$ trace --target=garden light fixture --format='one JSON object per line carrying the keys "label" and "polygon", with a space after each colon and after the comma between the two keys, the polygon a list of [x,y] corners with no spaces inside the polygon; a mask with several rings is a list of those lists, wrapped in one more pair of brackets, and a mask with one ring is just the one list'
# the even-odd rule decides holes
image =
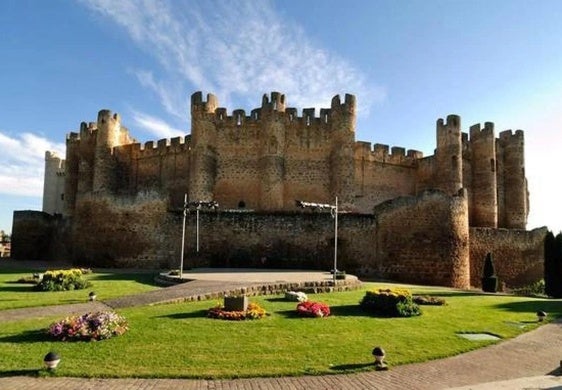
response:
{"label": "garden light fixture", "polygon": [[52,370],[56,368],[59,363],[61,359],[59,355],[55,352],[50,351],[47,355],[46,354],[43,360],[45,365],[48,370]]}
{"label": "garden light fixture", "polygon": [[542,322],[547,317],[547,313],[543,311],[539,311],[536,313],[538,320],[538,322]]}
{"label": "garden light fixture", "polygon": [[384,363],[385,354],[386,356],[384,349],[378,346],[372,350],[372,355],[374,356],[375,360],[375,366],[376,370],[387,370],[388,366]]}

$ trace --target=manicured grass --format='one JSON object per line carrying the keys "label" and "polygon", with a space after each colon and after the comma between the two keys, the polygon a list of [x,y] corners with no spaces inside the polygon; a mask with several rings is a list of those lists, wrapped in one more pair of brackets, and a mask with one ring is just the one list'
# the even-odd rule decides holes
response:
{"label": "manicured grass", "polygon": [[[535,312],[539,310],[550,312],[549,318],[562,315],[561,301],[507,296],[485,295],[446,289],[414,288],[413,292],[443,296],[447,301],[447,306],[423,306],[423,316],[408,318],[376,318],[361,312],[357,305],[366,290],[341,293],[309,295],[309,299],[329,303],[334,315],[324,318],[301,318],[294,315],[296,303],[284,301],[280,296],[251,297],[272,314],[263,320],[234,322],[206,318],[206,310],[216,302],[210,301],[132,308],[118,311],[129,320],[130,331],[122,336],[98,342],[52,342],[41,332],[55,319],[2,323],[0,330],[0,375],[14,373],[32,373],[41,368],[41,359],[50,350],[57,350],[63,358],[56,375],[62,376],[131,377],[170,377],[217,378],[341,373],[373,369],[371,351],[376,344],[386,349],[388,364],[395,365],[429,360],[459,354],[491,343],[469,341],[457,336],[457,332],[488,332],[508,339],[537,326]],[[368,284],[369,289],[381,284]]]}
{"label": "manicured grass", "polygon": [[92,282],[92,286],[85,290],[80,290],[57,292],[43,292],[35,291],[32,284],[16,283],[18,279],[25,277],[31,277],[34,271],[10,270],[3,270],[0,274],[0,310],[28,307],[78,303],[87,302],[89,291],[95,291],[99,300],[105,300],[121,296],[149,291],[158,288],[154,284],[154,273],[98,273],[86,274],[85,278]]}

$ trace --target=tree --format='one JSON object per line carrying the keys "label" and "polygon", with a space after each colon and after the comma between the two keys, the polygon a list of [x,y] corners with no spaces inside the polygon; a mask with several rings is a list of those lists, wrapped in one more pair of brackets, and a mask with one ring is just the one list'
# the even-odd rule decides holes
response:
{"label": "tree", "polygon": [[545,289],[546,295],[556,298],[562,298],[562,233],[560,233],[555,237],[553,233],[549,231],[545,237],[544,248],[544,269]]}

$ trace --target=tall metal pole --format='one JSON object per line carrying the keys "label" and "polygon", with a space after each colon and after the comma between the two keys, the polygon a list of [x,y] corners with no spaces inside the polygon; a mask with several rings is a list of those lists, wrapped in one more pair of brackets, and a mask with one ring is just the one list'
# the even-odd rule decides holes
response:
{"label": "tall metal pole", "polygon": [[337,251],[338,229],[338,199],[336,195],[335,202],[335,215],[334,217],[335,221],[334,236],[335,234],[334,251],[334,268],[333,279],[334,287],[336,283],[337,265]]}
{"label": "tall metal pole", "polygon": [[183,276],[184,251],[185,249],[185,234],[186,222],[187,206],[188,208],[187,199],[187,192],[184,197],[183,216],[182,240],[181,248],[180,269],[179,273],[180,277],[181,280]]}
{"label": "tall metal pole", "polygon": [[196,211],[196,249],[197,255],[199,252],[199,217],[200,205],[198,205]]}

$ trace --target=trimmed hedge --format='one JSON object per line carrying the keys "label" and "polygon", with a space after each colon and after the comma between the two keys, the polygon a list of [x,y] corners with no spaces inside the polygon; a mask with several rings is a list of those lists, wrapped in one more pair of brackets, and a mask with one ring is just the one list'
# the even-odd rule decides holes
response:
{"label": "trimmed hedge", "polygon": [[40,291],[61,291],[83,289],[90,287],[92,284],[83,278],[83,271],[80,269],[70,269],[68,270],[49,270],[44,273],[42,278],[35,288]]}

